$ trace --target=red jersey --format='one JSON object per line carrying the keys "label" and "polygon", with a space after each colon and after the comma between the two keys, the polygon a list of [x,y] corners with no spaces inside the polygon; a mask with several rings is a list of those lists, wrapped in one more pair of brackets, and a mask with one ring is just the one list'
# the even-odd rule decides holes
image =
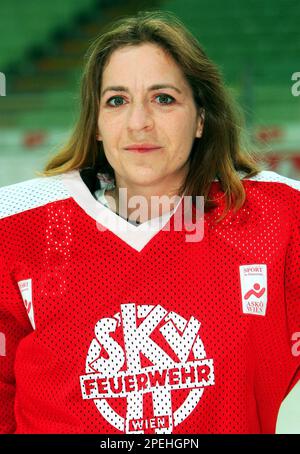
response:
{"label": "red jersey", "polygon": [[203,216],[204,236],[198,241],[187,241],[187,228],[175,229],[175,218],[183,203],[182,197],[173,212],[137,226],[130,223],[96,200],[82,179],[79,170],[57,176],[37,178],[0,189],[0,432],[5,433],[190,434],[213,433],[274,433],[279,407],[287,393],[299,378],[300,354],[293,342],[300,330],[300,182],[283,177],[271,171],[263,171],[253,178],[241,177],[246,193],[246,203],[237,213],[230,212],[221,223],[215,224],[224,207],[224,197],[218,181],[212,182],[210,196],[218,201],[218,207]]}

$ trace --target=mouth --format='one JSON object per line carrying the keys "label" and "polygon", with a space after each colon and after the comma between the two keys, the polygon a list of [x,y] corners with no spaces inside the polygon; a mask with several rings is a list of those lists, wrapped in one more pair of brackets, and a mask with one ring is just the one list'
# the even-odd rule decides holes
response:
{"label": "mouth", "polygon": [[152,152],[156,150],[158,150],[162,148],[161,146],[155,143],[147,142],[149,143],[145,142],[144,143],[140,142],[141,143],[133,143],[127,146],[125,146],[125,150],[137,153],[147,153]]}
{"label": "mouth", "polygon": [[147,153],[155,151],[160,149],[163,147],[155,147],[153,148],[128,148],[125,150],[132,152],[143,153]]}
{"label": "mouth", "polygon": [[156,145],[152,146],[147,144],[148,145],[139,145],[141,146],[133,145],[125,148],[125,150],[134,152],[135,153],[149,153],[156,150],[159,150],[163,147],[155,146]]}

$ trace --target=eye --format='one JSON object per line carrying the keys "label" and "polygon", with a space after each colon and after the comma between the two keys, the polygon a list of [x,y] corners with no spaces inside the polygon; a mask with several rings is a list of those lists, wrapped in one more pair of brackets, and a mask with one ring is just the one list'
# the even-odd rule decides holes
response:
{"label": "eye", "polygon": [[[107,105],[115,108],[123,105],[124,98],[121,96],[114,96],[110,98],[106,101],[106,103]],[[159,104],[166,105],[170,105],[174,103],[175,102],[175,98],[167,94],[163,93],[158,95],[154,98],[161,98],[162,102],[159,102]]]}
{"label": "eye", "polygon": [[[169,105],[174,103],[176,99],[171,96],[167,94],[160,94],[156,96],[156,98],[160,98],[164,101],[159,104],[162,104]],[[170,102],[166,102],[166,101],[169,97]]]}
{"label": "eye", "polygon": [[[111,107],[117,107],[123,105],[119,100],[124,101],[124,98],[120,96],[114,96],[110,98],[109,98],[106,103],[108,105]],[[111,101],[114,101],[117,100],[117,102],[113,104],[111,104]]]}

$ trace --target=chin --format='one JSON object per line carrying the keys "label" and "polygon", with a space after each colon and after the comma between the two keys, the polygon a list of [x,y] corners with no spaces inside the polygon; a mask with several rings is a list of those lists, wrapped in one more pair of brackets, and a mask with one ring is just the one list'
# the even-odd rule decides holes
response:
{"label": "chin", "polygon": [[130,179],[133,183],[147,186],[152,184],[154,185],[159,177],[159,173],[152,170],[137,168],[133,172]]}

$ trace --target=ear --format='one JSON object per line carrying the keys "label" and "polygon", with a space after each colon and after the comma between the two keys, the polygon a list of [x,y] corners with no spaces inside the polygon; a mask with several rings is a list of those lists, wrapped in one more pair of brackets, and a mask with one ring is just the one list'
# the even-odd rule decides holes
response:
{"label": "ear", "polygon": [[101,141],[102,139],[102,138],[99,132],[97,132],[96,135],[96,139],[97,141]]}
{"label": "ear", "polygon": [[203,131],[204,124],[205,112],[203,108],[200,108],[197,120],[197,125],[195,137],[200,138],[201,138]]}

